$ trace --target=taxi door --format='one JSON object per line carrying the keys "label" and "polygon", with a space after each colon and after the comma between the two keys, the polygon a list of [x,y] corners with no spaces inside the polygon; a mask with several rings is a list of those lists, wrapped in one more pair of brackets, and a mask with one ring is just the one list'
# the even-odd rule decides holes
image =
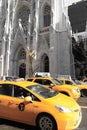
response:
{"label": "taxi door", "polygon": [[9,118],[13,120],[19,121],[19,122],[32,124],[34,121],[34,116],[35,116],[34,112],[35,106],[34,102],[32,103],[25,103],[24,99],[18,98],[13,97],[10,101],[9,99],[9,110],[8,108],[9,114]]}
{"label": "taxi door", "polygon": [[7,118],[9,114],[8,109],[9,111],[9,98],[11,93],[10,92],[10,88],[5,84],[1,83],[0,86],[0,116],[6,118]]}
{"label": "taxi door", "polygon": [[2,117],[7,118],[9,114],[8,112],[9,108],[8,104],[9,98],[9,96],[3,95],[0,94],[0,117]]}
{"label": "taxi door", "polygon": [[20,122],[32,124],[34,121],[35,113],[34,112],[35,106],[36,106],[34,102],[32,103],[26,103],[24,98],[23,99],[23,95],[19,95],[21,94],[20,90],[22,90],[24,94],[24,96],[25,98],[29,92],[28,92],[24,90],[24,92],[22,88],[18,86],[14,86],[12,91],[14,91],[12,93],[13,97],[9,99],[9,111],[8,109],[9,113],[9,118],[13,120],[20,121]]}

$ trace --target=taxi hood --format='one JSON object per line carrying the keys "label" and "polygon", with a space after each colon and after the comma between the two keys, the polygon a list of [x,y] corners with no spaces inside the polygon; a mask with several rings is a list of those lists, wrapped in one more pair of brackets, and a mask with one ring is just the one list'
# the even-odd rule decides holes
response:
{"label": "taxi hood", "polygon": [[71,109],[73,109],[77,107],[77,108],[80,107],[76,101],[72,98],[63,94],[59,93],[59,94],[51,98],[49,98],[47,99],[49,103],[55,106],[56,105],[58,105],[70,108]]}

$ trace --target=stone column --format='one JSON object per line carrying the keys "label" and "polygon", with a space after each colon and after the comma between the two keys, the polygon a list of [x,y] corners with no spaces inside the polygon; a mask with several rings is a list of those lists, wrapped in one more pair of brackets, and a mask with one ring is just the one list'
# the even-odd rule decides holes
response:
{"label": "stone column", "polygon": [[39,19],[40,11],[39,13],[40,9],[40,0],[37,0],[35,7],[36,8],[35,11],[36,11],[35,16],[34,31],[33,34],[33,52],[34,50],[36,55],[35,58],[33,60],[33,73],[35,69],[36,64],[37,66],[38,61],[37,50],[38,42],[39,28],[39,23],[40,17]]}
{"label": "stone column", "polygon": [[50,39],[51,39],[50,44],[50,68],[51,72],[53,75],[53,77],[57,75],[71,75],[70,65],[71,63],[71,46],[70,48],[71,44],[70,31],[71,31],[69,27],[68,25],[67,27],[67,14],[68,16],[66,9],[64,5],[64,1],[62,0],[51,0],[52,14],[51,32]]}
{"label": "stone column", "polygon": [[4,68],[3,67],[4,71],[3,75],[7,75],[8,77],[9,69],[9,61],[10,49],[9,51],[10,47],[10,34],[11,34],[10,30],[11,32],[10,27],[10,4],[11,0],[8,0],[7,14],[5,24],[4,37],[4,44],[3,49],[4,47],[5,52],[2,53],[4,53],[3,56],[4,54],[3,58],[3,62]]}
{"label": "stone column", "polygon": [[50,57],[49,61],[50,59],[50,72],[53,77],[54,77],[60,73],[60,68],[61,70],[60,63],[60,44],[59,31],[62,30],[61,21],[62,23],[62,0],[51,0],[51,7],[52,11],[51,22],[51,26],[50,41],[50,48],[49,53]]}
{"label": "stone column", "polygon": [[26,53],[27,51],[26,56],[26,77],[31,76],[32,70],[31,65],[32,67],[31,61],[31,57],[30,59],[29,53],[31,49],[31,44],[30,46],[31,42],[30,44],[31,31],[31,12],[30,12],[28,20],[28,27],[27,25],[28,32],[27,32],[25,40],[26,40],[25,47],[26,45]]}
{"label": "stone column", "polygon": [[62,0],[51,0],[52,16],[53,15],[52,21],[52,25],[54,30],[59,31],[61,29],[62,15]]}

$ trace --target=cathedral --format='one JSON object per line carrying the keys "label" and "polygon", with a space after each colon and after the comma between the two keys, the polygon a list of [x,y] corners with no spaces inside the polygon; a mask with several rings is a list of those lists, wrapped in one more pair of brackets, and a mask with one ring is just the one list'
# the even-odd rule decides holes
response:
{"label": "cathedral", "polygon": [[0,76],[16,76],[25,78],[26,77],[31,76],[36,72],[48,72],[50,73],[52,77],[54,77],[58,75],[69,75],[74,76],[75,72],[74,65],[74,60],[72,52],[72,34],[71,27],[68,16],[67,8],[65,4],[64,0],[0,0]]}

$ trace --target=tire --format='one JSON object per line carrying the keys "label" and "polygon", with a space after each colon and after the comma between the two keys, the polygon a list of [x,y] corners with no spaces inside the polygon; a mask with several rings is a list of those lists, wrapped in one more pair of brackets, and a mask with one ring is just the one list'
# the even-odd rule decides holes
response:
{"label": "tire", "polygon": [[40,114],[37,120],[37,126],[39,130],[58,130],[57,127],[56,123],[52,116],[51,116],[47,114],[42,114],[41,116]]}
{"label": "tire", "polygon": [[85,89],[83,90],[81,90],[81,97],[87,97],[87,90]]}

